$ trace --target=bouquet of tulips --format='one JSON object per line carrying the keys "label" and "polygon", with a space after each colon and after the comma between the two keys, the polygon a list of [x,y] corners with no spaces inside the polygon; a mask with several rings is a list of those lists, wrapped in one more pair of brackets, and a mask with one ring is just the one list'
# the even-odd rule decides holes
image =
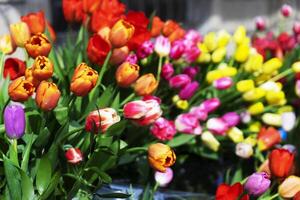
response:
{"label": "bouquet of tulips", "polygon": [[[125,5],[117,0],[62,0],[64,17],[70,25],[70,32],[80,24],[78,35],[68,34],[65,44],[57,46],[55,32],[41,11],[22,16],[19,23],[10,25],[10,34],[0,37],[1,64],[0,71],[0,82],[2,89],[0,97],[0,107],[3,113],[0,117],[1,155],[2,163],[0,193],[4,199],[34,199],[77,198],[90,199],[95,195],[101,198],[127,198],[134,195],[130,192],[94,193],[101,187],[121,179],[128,179],[130,184],[141,184],[146,187],[141,198],[145,200],[152,199],[158,187],[167,187],[191,155],[216,162],[221,166],[213,176],[222,184],[217,188],[216,199],[221,200],[249,199],[249,195],[258,196],[262,199],[283,198],[299,198],[299,166],[295,162],[297,147],[290,145],[279,146],[284,143],[297,144],[298,113],[294,110],[299,106],[300,87],[299,76],[300,71],[299,22],[293,26],[294,35],[283,32],[276,39],[275,34],[265,33],[266,25],[264,19],[258,18],[256,22],[257,30],[252,38],[248,36],[245,27],[239,26],[233,35],[223,30],[202,35],[195,30],[186,30],[178,23],[172,20],[163,21],[157,16],[146,17],[143,12],[127,11]],[[292,9],[287,4],[280,9],[284,20],[290,20]],[[8,56],[17,48],[24,49],[25,60]],[[278,184],[280,194],[274,193]],[[248,177],[254,170],[258,172]]]}

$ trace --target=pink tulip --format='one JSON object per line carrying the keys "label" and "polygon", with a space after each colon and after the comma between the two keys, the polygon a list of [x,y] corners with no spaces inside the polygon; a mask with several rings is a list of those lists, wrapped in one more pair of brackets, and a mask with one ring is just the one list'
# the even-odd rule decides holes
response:
{"label": "pink tulip", "polygon": [[194,67],[188,66],[189,67],[185,67],[183,70],[183,74],[189,75],[188,76],[192,79],[194,79],[198,72],[199,72],[199,68],[198,67]]}
{"label": "pink tulip", "polygon": [[158,102],[160,105],[161,103],[161,99],[159,97],[151,95],[147,95],[143,96],[142,100],[145,101],[150,100],[154,100]]}
{"label": "pink tulip", "polygon": [[194,30],[190,30],[185,34],[184,39],[185,40],[187,40],[193,42],[195,44],[196,44],[202,41],[202,37],[198,31]]}
{"label": "pink tulip", "polygon": [[210,98],[212,99],[208,99],[206,100],[200,104],[200,108],[207,112],[208,113],[210,113],[216,110],[221,104],[220,100],[217,98]]}
{"label": "pink tulip", "polygon": [[155,181],[159,184],[160,187],[165,187],[172,181],[173,177],[173,170],[170,168],[166,168],[166,172],[162,173],[163,172],[156,171],[154,177],[155,177]]}
{"label": "pink tulip", "polygon": [[293,31],[295,35],[299,35],[300,33],[300,22],[298,21],[296,21],[293,26]]}
{"label": "pink tulip", "polygon": [[175,125],[177,130],[180,132],[186,133],[189,134],[199,135],[202,133],[202,129],[197,118],[197,117],[192,114],[188,113],[186,113],[178,115],[175,121]]}
{"label": "pink tulip", "polygon": [[188,84],[181,89],[179,93],[179,95],[180,99],[185,100],[187,100],[191,98],[197,90],[199,87],[199,83],[197,81],[193,81],[193,82]]}
{"label": "pink tulip", "polygon": [[286,4],[284,4],[281,8],[281,14],[285,17],[289,17],[292,13],[292,7],[290,5]]}
{"label": "pink tulip", "polygon": [[169,55],[171,47],[171,43],[170,43],[169,39],[163,36],[160,36],[156,38],[154,48],[155,52],[161,57],[164,57]]}
{"label": "pink tulip", "polygon": [[249,123],[251,120],[251,116],[249,112],[245,111],[245,112],[240,113],[240,118],[242,123],[243,122],[245,124]]}
{"label": "pink tulip", "polygon": [[240,120],[240,116],[235,112],[229,112],[225,114],[222,117],[222,119],[226,122],[229,127],[233,127],[239,124]]}
{"label": "pink tulip", "polygon": [[148,40],[149,41],[146,41],[139,47],[137,51],[137,55],[139,59],[143,59],[147,57],[153,53],[154,49],[154,45],[152,41]]}
{"label": "pink tulip", "polygon": [[131,54],[129,54],[125,60],[126,63],[126,61],[132,64],[137,64],[138,60],[137,55],[133,53]]}
{"label": "pink tulip", "polygon": [[208,115],[206,111],[201,108],[200,107],[200,106],[196,107],[193,107],[191,108],[189,113],[197,117],[197,119],[201,121],[205,121],[206,120]]}
{"label": "pink tulip", "polygon": [[194,62],[199,56],[201,52],[199,48],[195,45],[194,46],[187,48],[186,46],[185,51],[183,55],[186,61],[190,63]]}
{"label": "pink tulip", "polygon": [[224,78],[220,78],[214,81],[213,84],[214,87],[219,90],[224,90],[230,88],[233,84],[233,82],[231,78],[229,77],[222,77]]}
{"label": "pink tulip", "polygon": [[180,75],[173,76],[173,77],[169,79],[169,84],[171,88],[182,88],[188,84],[191,83],[191,79],[188,75],[184,74],[178,74]]}
{"label": "pink tulip", "polygon": [[167,63],[162,66],[162,71],[161,75],[164,79],[169,80],[172,76],[174,73],[174,69],[172,64],[171,63]]}
{"label": "pink tulip", "polygon": [[208,130],[214,133],[220,135],[224,135],[222,136],[226,135],[226,132],[229,128],[227,124],[223,119],[219,118],[211,118],[207,121],[206,125]]}
{"label": "pink tulip", "polygon": [[170,58],[174,59],[174,60],[178,59],[183,55],[185,48],[185,46],[182,40],[178,40],[174,42],[173,41],[172,46],[170,52]]}
{"label": "pink tulip", "polygon": [[260,17],[256,17],[255,22],[256,25],[256,29],[261,31],[265,30],[266,24],[265,19],[263,17],[259,16]]}
{"label": "pink tulip", "polygon": [[124,113],[124,117],[130,119],[139,119],[146,115],[147,111],[148,113],[148,108],[146,102],[147,101],[137,100],[136,101],[132,101],[124,105],[123,111]]}
{"label": "pink tulip", "polygon": [[165,140],[169,140],[173,139],[174,135],[176,134],[176,130],[174,122],[161,117],[160,117],[153,123],[150,129],[151,133],[157,138],[164,141]]}

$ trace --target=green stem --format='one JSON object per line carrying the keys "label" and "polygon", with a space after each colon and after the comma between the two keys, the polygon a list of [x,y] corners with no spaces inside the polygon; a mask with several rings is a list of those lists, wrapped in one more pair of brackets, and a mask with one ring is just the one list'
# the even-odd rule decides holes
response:
{"label": "green stem", "polygon": [[157,190],[159,186],[159,184],[160,183],[156,182],[153,188],[150,198],[150,200],[153,200],[154,198],[155,193]]}
{"label": "green stem", "polygon": [[162,66],[163,57],[161,56],[160,55],[159,60],[158,66],[157,77],[156,77],[158,84],[160,82],[160,78],[161,74]]}
{"label": "green stem", "polygon": [[15,165],[19,166],[18,157],[17,143],[17,139],[12,139],[11,142],[10,155],[10,159]]}
{"label": "green stem", "polygon": [[268,81],[274,81],[275,82],[281,79],[282,78],[283,78],[293,72],[292,68],[290,68],[286,70],[275,76]]}
{"label": "green stem", "polygon": [[4,53],[0,53],[1,54],[0,57],[0,80],[4,79],[3,78],[3,72],[4,60],[5,54]]}
{"label": "green stem", "polygon": [[279,193],[277,193],[272,196],[265,199],[262,200],[271,200],[277,198],[279,195]]}
{"label": "green stem", "polygon": [[147,151],[148,148],[146,147],[134,147],[129,149],[125,152],[127,153],[131,153],[143,151]]}
{"label": "green stem", "polygon": [[135,93],[130,94],[125,100],[123,100],[120,104],[120,108],[122,106],[133,99],[135,97]]}

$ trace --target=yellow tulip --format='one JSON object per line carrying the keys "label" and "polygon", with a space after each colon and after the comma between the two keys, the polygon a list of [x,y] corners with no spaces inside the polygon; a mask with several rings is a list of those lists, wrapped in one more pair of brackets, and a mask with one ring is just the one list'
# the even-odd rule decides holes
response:
{"label": "yellow tulip", "polygon": [[251,134],[253,135],[248,136],[243,142],[247,144],[249,144],[254,147],[257,143],[257,135],[255,134]]}
{"label": "yellow tulip", "polygon": [[216,80],[223,77],[223,76],[220,70],[211,70],[213,71],[209,71],[206,76],[206,81],[207,79],[208,83],[211,83]]}
{"label": "yellow tulip", "polygon": [[211,55],[209,53],[201,52],[201,53],[197,59],[197,62],[200,63],[209,63],[211,59]]}
{"label": "yellow tulip", "polygon": [[269,60],[263,64],[262,68],[262,72],[265,74],[271,74],[278,70],[280,67],[281,69],[282,64],[282,61],[278,58],[273,58]]}
{"label": "yellow tulip", "polygon": [[217,42],[216,33],[214,32],[209,32],[206,36],[205,34],[204,40],[205,41],[203,41],[207,48],[209,52],[210,52],[214,51],[217,47]]}
{"label": "yellow tulip", "polygon": [[235,143],[238,143],[243,141],[244,139],[243,133],[240,129],[236,127],[231,127],[233,128],[230,128],[227,132],[228,137]]}
{"label": "yellow tulip", "polygon": [[285,105],[287,106],[283,106],[278,109],[277,113],[280,114],[287,112],[293,112],[293,107],[291,106]]}
{"label": "yellow tulip", "polygon": [[213,151],[216,152],[218,151],[220,144],[219,142],[211,132],[207,131],[206,131],[201,134],[201,139],[204,145]]}
{"label": "yellow tulip", "polygon": [[264,106],[262,102],[258,102],[254,104],[253,104],[247,109],[250,114],[252,115],[256,115],[261,114],[264,110]]}
{"label": "yellow tulip", "polygon": [[260,70],[262,66],[263,62],[263,56],[259,54],[252,54],[254,55],[250,55],[247,61],[245,62],[244,67],[247,72],[255,72]]}
{"label": "yellow tulip", "polygon": [[293,63],[292,68],[295,73],[299,73],[300,71],[300,61]]}
{"label": "yellow tulip", "polygon": [[9,54],[13,52],[14,51],[14,47],[12,39],[10,35],[8,34],[6,35],[4,35],[0,36],[0,52],[4,53],[5,54]]}
{"label": "yellow tulip", "polygon": [[246,28],[243,26],[239,26],[236,30],[233,36],[234,41],[238,44],[241,44],[244,39],[245,39],[246,35]]}
{"label": "yellow tulip", "polygon": [[266,94],[266,99],[268,103],[268,104],[273,105],[284,105],[286,103],[285,94],[284,92],[280,91],[276,92],[278,91],[268,91]]}
{"label": "yellow tulip", "polygon": [[247,101],[255,101],[265,96],[266,92],[263,89],[259,88],[255,88],[251,90],[250,90],[243,94],[243,99]]}
{"label": "yellow tulip", "polygon": [[221,71],[223,77],[229,77],[227,76],[231,77],[235,76],[237,73],[237,69],[234,67],[221,67],[223,68],[218,68],[219,71]]}
{"label": "yellow tulip", "polygon": [[224,47],[220,47],[218,48],[213,52],[211,58],[212,56],[212,60],[214,63],[218,63],[221,62],[224,58],[226,54],[226,48]]}
{"label": "yellow tulip", "polygon": [[187,100],[178,100],[176,103],[176,107],[180,109],[185,110],[189,107],[189,104]]}
{"label": "yellow tulip", "polygon": [[281,183],[281,184],[278,189],[278,191],[281,197],[286,198],[291,198],[295,196],[300,190],[300,177],[298,177],[293,175],[288,177]]}
{"label": "yellow tulip", "polygon": [[252,132],[256,132],[256,133],[260,131],[261,127],[261,123],[258,121],[254,122],[249,125],[249,130]]}
{"label": "yellow tulip", "polygon": [[223,30],[219,31],[217,35],[218,35],[217,44],[218,42],[218,47],[223,47],[227,46],[227,45],[229,42],[231,38],[231,36],[226,30]]}
{"label": "yellow tulip", "polygon": [[250,47],[248,45],[242,44],[240,45],[236,48],[236,50],[234,56],[235,60],[239,62],[244,62],[248,59],[250,52]]}
{"label": "yellow tulip", "polygon": [[253,80],[249,79],[250,80],[243,80],[238,82],[236,86],[238,91],[241,92],[246,92],[251,90],[255,88],[255,85]]}
{"label": "yellow tulip", "polygon": [[280,114],[270,113],[265,113],[264,115],[263,113],[262,120],[265,124],[272,126],[275,126],[280,127],[282,124],[282,118]]}

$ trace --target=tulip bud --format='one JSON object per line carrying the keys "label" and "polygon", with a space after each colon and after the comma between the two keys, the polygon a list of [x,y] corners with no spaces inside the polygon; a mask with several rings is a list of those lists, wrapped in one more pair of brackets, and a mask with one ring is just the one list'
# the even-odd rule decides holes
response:
{"label": "tulip bud", "polygon": [[189,106],[189,104],[187,100],[178,100],[175,105],[176,105],[177,108],[182,110],[186,110]]}
{"label": "tulip bud", "polygon": [[151,35],[152,37],[156,37],[161,34],[162,29],[164,25],[164,23],[158,16],[154,16],[152,20],[152,24],[151,28],[150,32],[151,30]]}
{"label": "tulip bud", "polygon": [[128,87],[133,83],[134,83],[139,76],[139,71],[140,67],[138,65],[127,62],[123,62],[118,68],[115,75],[116,79],[117,82],[119,86],[124,87]]}
{"label": "tulip bud", "polygon": [[287,177],[290,173],[292,169],[294,162],[294,157],[295,157],[294,153],[292,153],[285,149],[274,149],[269,155],[269,165],[271,172],[272,175],[276,177],[282,178]]}
{"label": "tulip bud", "polygon": [[296,62],[292,64],[292,68],[294,73],[299,73],[300,71],[300,61]]}
{"label": "tulip bud", "polygon": [[270,113],[264,113],[262,116],[262,121],[266,124],[272,126],[281,126],[282,124],[282,119],[280,114]]}
{"label": "tulip bud", "polygon": [[22,102],[26,101],[32,95],[34,91],[34,87],[33,84],[28,81],[23,78],[25,77],[19,77],[10,83],[8,89],[8,93],[11,99],[11,100],[15,101]]}
{"label": "tulip bud", "polygon": [[261,88],[256,88],[252,89],[244,93],[243,96],[242,96],[245,101],[255,101],[265,96],[266,94],[265,90],[264,90]]}
{"label": "tulip bud", "polygon": [[151,132],[153,136],[157,137],[156,138],[164,141],[165,140],[169,140],[173,139],[174,135],[176,134],[176,130],[174,122],[161,117],[160,117],[153,123],[150,129]]}
{"label": "tulip bud", "polygon": [[207,119],[208,115],[208,113],[199,106],[197,107],[193,107],[191,108],[189,113],[195,115],[193,116],[197,117],[197,119],[201,121],[205,121]]}
{"label": "tulip bud", "polygon": [[89,0],[84,0],[82,1],[83,7],[83,11],[87,13],[92,14],[98,9],[101,4],[101,1]]}
{"label": "tulip bud", "polygon": [[10,35],[3,35],[1,36],[0,37],[0,52],[4,53],[5,54],[10,54],[14,52],[15,51],[15,47],[11,37]]}
{"label": "tulip bud", "polygon": [[253,148],[257,143],[256,134],[251,134],[253,135],[250,135],[246,138],[245,139],[243,142],[244,143],[250,144]]}
{"label": "tulip bud", "polygon": [[99,133],[100,131],[103,133],[111,126],[116,123],[120,121],[120,116],[118,116],[117,112],[112,108],[105,108],[101,109],[90,112],[86,119],[85,128],[86,131],[91,132],[95,134]]}
{"label": "tulip bud", "polygon": [[245,39],[246,35],[246,28],[243,26],[239,26],[236,30],[233,36],[234,41],[238,44],[241,44],[244,39]]}
{"label": "tulip bud", "polygon": [[151,144],[148,148],[148,161],[151,167],[156,170],[160,172],[166,172],[166,169],[174,164],[176,159],[176,156],[173,150],[168,146],[164,144],[160,143],[154,143],[156,144]]}
{"label": "tulip bud", "polygon": [[43,56],[37,56],[34,61],[32,68],[32,74],[34,77],[35,78],[39,80],[39,81],[46,80],[52,77],[53,71],[53,65],[52,63],[47,57]]}
{"label": "tulip bud", "polygon": [[98,34],[94,34],[94,35],[90,37],[87,48],[87,53],[88,57],[91,62],[96,64],[101,65],[103,64],[106,57],[111,49],[111,46],[109,42],[99,35]]}
{"label": "tulip bud", "polygon": [[281,68],[283,64],[281,60],[278,58],[272,58],[270,59],[264,63],[262,67],[262,71],[263,73],[268,75],[273,73],[277,70]]}
{"label": "tulip bud", "polygon": [[214,51],[217,47],[218,44],[217,43],[216,35],[215,32],[210,32],[204,36],[203,44],[204,42],[204,44],[207,48],[208,52],[210,52]]}
{"label": "tulip bud", "polygon": [[298,97],[300,97],[300,80],[297,80],[295,86],[295,92]]}
{"label": "tulip bud", "polygon": [[261,123],[258,121],[256,121],[254,122],[249,125],[249,129],[251,132],[255,132],[258,133],[260,131],[261,127]]}
{"label": "tulip bud", "polygon": [[282,128],[286,131],[290,131],[295,127],[296,121],[296,116],[294,112],[285,112],[281,114],[282,122]]}
{"label": "tulip bud", "polygon": [[286,4],[284,4],[281,8],[281,12],[282,16],[287,17],[289,17],[292,13],[292,7],[290,5]]}
{"label": "tulip bud", "polygon": [[230,185],[224,183],[220,185],[219,185],[217,189],[216,196],[215,200],[239,200],[237,199],[244,200],[249,200],[250,198],[248,194],[245,194],[243,186],[242,187],[241,183],[236,183],[230,186]]}
{"label": "tulip bud", "polygon": [[192,79],[194,79],[198,72],[199,72],[199,68],[198,67],[194,67],[188,66],[189,67],[185,67],[182,72],[184,72],[182,73],[187,75]]}
{"label": "tulip bud", "polygon": [[295,35],[299,35],[300,33],[300,22],[299,21],[295,21],[297,22],[294,22],[293,29],[293,31]]}
{"label": "tulip bud", "polygon": [[84,96],[88,94],[95,86],[97,82],[98,76],[98,72],[93,69],[90,67],[85,63],[82,63],[78,65],[75,70],[71,81],[71,85],[70,89],[75,95],[80,96]]}
{"label": "tulip bud", "polygon": [[163,37],[165,36],[160,36],[158,37],[157,37],[155,42],[154,49],[157,54],[161,57],[164,57],[169,55],[171,47],[171,44],[168,38]]}
{"label": "tulip bud", "polygon": [[48,56],[51,50],[51,44],[47,37],[43,34],[36,34],[38,35],[34,35],[26,42],[25,47],[27,52],[30,57],[35,58],[39,56]]}
{"label": "tulip bud", "polygon": [[138,48],[137,53],[138,58],[142,59],[146,58],[153,53],[154,49],[154,44],[151,40],[147,40],[149,41],[146,41]]}
{"label": "tulip bud", "polygon": [[272,127],[266,128],[264,127],[263,126],[258,134],[258,147],[260,151],[263,151],[268,149],[281,142],[281,137],[279,131]]}
{"label": "tulip bud", "polygon": [[179,97],[183,100],[187,100],[191,98],[195,93],[199,87],[199,83],[197,81],[193,81],[193,82],[188,84],[181,89],[179,93]]}
{"label": "tulip bud", "polygon": [[175,121],[175,125],[177,130],[180,132],[186,133],[189,134],[200,135],[202,131],[202,129],[196,116],[193,115],[188,113],[184,113],[186,114],[182,114],[178,115]]}
{"label": "tulip bud", "polygon": [[228,44],[231,38],[231,35],[225,30],[220,30],[217,35],[218,37],[218,47],[226,47]]}
{"label": "tulip bud", "polygon": [[182,40],[176,40],[178,41],[174,41],[172,44],[172,46],[170,52],[170,58],[174,59],[175,60],[179,59],[183,54],[185,49],[185,46]]}
{"label": "tulip bud", "polygon": [[158,104],[161,104],[161,99],[159,97],[151,95],[145,95],[147,96],[143,96],[142,100],[145,101],[149,100],[153,100],[157,101]]}
{"label": "tulip bud", "polygon": [[256,17],[255,21],[256,29],[260,31],[261,31],[265,30],[266,26],[266,23],[264,18],[259,16],[260,17]]}
{"label": "tulip bud", "polygon": [[40,83],[40,81],[38,79],[34,78],[32,72],[32,68],[26,68],[25,73],[25,79],[31,83],[32,83],[35,88],[37,88]]}
{"label": "tulip bud", "polygon": [[173,177],[173,172],[171,168],[166,168],[166,172],[163,173],[156,171],[154,176],[155,180],[159,185],[161,187],[165,187],[172,181]]}
{"label": "tulip bud", "polygon": [[250,47],[248,45],[242,44],[240,45],[236,48],[236,50],[234,56],[234,57],[237,62],[241,62],[241,63],[246,61],[248,59],[250,52]]}
{"label": "tulip bud", "polygon": [[56,107],[61,94],[59,90],[56,85],[56,84],[50,82],[44,81],[42,81],[37,89],[36,93],[36,97],[35,100],[38,107],[45,111],[49,111],[54,109]]}
{"label": "tulip bud", "polygon": [[134,26],[122,19],[121,19],[115,23],[110,32],[109,36],[109,40],[111,44],[114,48],[119,48],[125,46],[132,37],[135,31],[135,30]]}
{"label": "tulip bud", "polygon": [[253,154],[253,150],[252,145],[245,143],[239,143],[236,145],[236,149],[235,151],[236,155],[242,158],[246,159],[250,158]]}
{"label": "tulip bud", "polygon": [[165,79],[168,80],[171,78],[174,73],[174,69],[172,64],[168,63],[167,63],[163,65],[162,68],[161,76]]}
{"label": "tulip bud", "polygon": [[235,112],[229,112],[225,114],[224,114],[221,118],[226,122],[229,127],[233,127],[238,125],[240,122],[240,116]]}
{"label": "tulip bud", "polygon": [[65,156],[67,160],[67,162],[71,163],[72,164],[76,164],[80,163],[83,159],[83,156],[81,151],[79,150],[81,149],[75,148],[70,148],[66,151]]}
{"label": "tulip bud", "polygon": [[217,89],[220,90],[224,90],[230,88],[233,84],[233,82],[231,78],[229,77],[225,77],[218,79],[213,82],[213,86]]}
{"label": "tulip bud", "polygon": [[208,99],[203,102],[200,104],[200,108],[207,112],[208,113],[214,112],[221,104],[221,101],[217,98],[210,98],[212,99]]}
{"label": "tulip bud", "polygon": [[188,75],[184,74],[179,74],[175,76],[173,76],[173,77],[169,79],[169,84],[171,88],[182,88],[184,87],[191,82],[191,78]]}
{"label": "tulip bud", "polygon": [[189,48],[185,48],[185,51],[183,55],[185,59],[188,63],[192,63],[192,62],[196,61],[196,60],[199,56],[201,53],[199,49],[195,44],[194,46],[193,46]]}
{"label": "tulip bud", "polygon": [[34,13],[30,13],[26,15],[21,17],[21,20],[27,24],[30,30],[31,34],[36,34],[45,32],[46,22],[43,10],[38,12]]}
{"label": "tulip bud", "polygon": [[3,118],[4,118],[5,131],[8,138],[9,137],[11,139],[18,139],[22,137],[24,135],[26,123],[25,118],[25,114],[24,110],[22,106],[15,104],[17,105],[9,105],[5,107],[4,114]]}
{"label": "tulip bud", "polygon": [[288,177],[281,183],[281,184],[278,189],[278,191],[281,197],[286,198],[291,198],[295,196],[299,191],[300,193],[300,177],[298,177],[293,175]]}
{"label": "tulip bud", "polygon": [[151,94],[156,90],[158,86],[158,82],[157,81],[152,73],[148,73],[148,74],[143,75],[135,82],[134,89],[135,93],[140,96],[150,95]]}
{"label": "tulip bud", "polygon": [[124,46],[120,48],[114,48],[110,59],[110,63],[113,65],[117,65],[123,62],[124,62],[127,57],[129,53],[129,48],[126,46]]}
{"label": "tulip bud", "polygon": [[8,75],[12,81],[13,80],[20,77],[25,75],[26,63],[23,61],[17,58],[9,58],[5,60],[4,67],[3,76],[6,78]]}
{"label": "tulip bud", "polygon": [[207,131],[206,131],[201,134],[201,139],[204,145],[213,151],[216,152],[219,150],[220,143],[219,142],[211,132]]}
{"label": "tulip bud", "polygon": [[223,77],[224,77],[224,73],[223,75],[222,72],[219,70],[211,70],[213,71],[209,71],[206,75],[206,79],[208,83],[212,83],[214,81]]}
{"label": "tulip bud", "polygon": [[250,80],[243,80],[238,82],[236,88],[237,86],[237,90],[240,92],[246,92],[251,90],[255,88],[254,81],[249,79]]}
{"label": "tulip bud", "polygon": [[251,120],[251,116],[249,112],[248,111],[244,111],[246,112],[243,112],[240,114],[241,120],[244,124],[246,124],[250,122]]}
{"label": "tulip bud", "polygon": [[235,143],[239,143],[243,141],[244,139],[244,137],[243,133],[240,129],[236,127],[231,127],[233,128],[230,128],[227,132],[228,137]]}
{"label": "tulip bud", "polygon": [[255,173],[254,173],[250,176],[248,178],[244,186],[245,190],[249,193],[248,194],[255,196],[260,196],[268,190],[271,184],[270,178],[268,174],[265,172],[257,172]]}
{"label": "tulip bud", "polygon": [[259,102],[255,103],[249,106],[250,107],[246,110],[252,115],[257,115],[262,113],[263,111],[264,113],[264,106],[262,102]]}
{"label": "tulip bud", "polygon": [[125,60],[125,62],[128,62],[132,64],[137,64],[138,60],[137,55],[133,53],[129,54]]}
{"label": "tulip bud", "polygon": [[137,119],[141,118],[146,115],[147,111],[148,113],[148,108],[146,103],[147,102],[138,100],[136,101],[132,101],[128,103],[125,104],[123,109],[124,115],[125,118],[132,119]]}
{"label": "tulip bud", "polygon": [[30,31],[27,24],[23,22],[18,22],[20,23],[12,24],[10,26],[10,30],[11,36],[15,44],[20,47],[24,47],[25,43],[30,39]]}
{"label": "tulip bud", "polygon": [[211,118],[207,121],[206,125],[208,130],[218,135],[225,135],[227,130],[229,129],[229,128],[226,122],[221,118]]}
{"label": "tulip bud", "polygon": [[226,55],[226,48],[224,47],[220,47],[216,49],[212,54],[212,59],[213,63],[219,63],[223,60]]}

